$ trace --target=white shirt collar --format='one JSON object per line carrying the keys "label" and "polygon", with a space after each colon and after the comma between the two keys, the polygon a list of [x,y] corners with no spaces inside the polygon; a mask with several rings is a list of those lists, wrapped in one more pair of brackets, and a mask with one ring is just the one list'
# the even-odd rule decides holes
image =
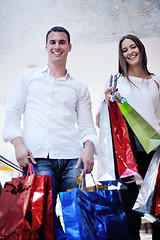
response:
{"label": "white shirt collar", "polygon": [[[68,70],[67,71],[67,72],[65,76],[58,79],[62,79],[60,80],[65,81],[69,79],[67,78],[74,79],[74,77],[70,74]],[[45,65],[44,66],[40,68],[40,70],[42,73],[46,72],[50,73],[50,69],[47,64]]]}

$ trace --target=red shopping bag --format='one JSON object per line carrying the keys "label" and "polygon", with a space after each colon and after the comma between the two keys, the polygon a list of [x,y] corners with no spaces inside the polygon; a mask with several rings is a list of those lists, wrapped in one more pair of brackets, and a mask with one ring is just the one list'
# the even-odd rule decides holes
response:
{"label": "red shopping bag", "polygon": [[157,176],[156,183],[154,189],[154,190],[153,194],[150,208],[149,213],[154,216],[156,217],[160,217],[160,165],[159,167]]}
{"label": "red shopping bag", "polygon": [[[54,239],[54,225],[53,220],[54,216],[53,199],[52,192],[51,175],[41,175],[37,176],[29,166],[30,176],[28,172],[26,177],[19,177],[13,180],[9,183],[6,183],[0,199],[0,208],[1,215],[0,220],[0,236],[4,236],[11,240],[14,239],[14,240],[18,239],[27,240],[29,239],[34,240],[42,239],[46,240],[50,239]],[[13,189],[15,186],[15,181],[20,183],[22,189],[26,186],[26,194],[21,194],[24,192],[18,191],[20,192],[15,199],[13,195]],[[5,191],[8,184],[12,184],[12,188],[7,192]],[[16,220],[16,215],[18,211],[22,212],[21,208],[24,209],[23,214],[21,212]],[[14,199],[14,205],[13,209],[11,204],[10,207],[8,203],[12,202],[12,199]],[[8,200],[1,206],[1,204],[4,198]],[[32,181],[28,180],[32,179]]]}
{"label": "red shopping bag", "polygon": [[23,224],[31,192],[31,187],[34,180],[34,174],[29,175],[25,176],[16,178],[9,182],[6,182],[2,191],[0,198],[0,236],[8,236],[15,231],[15,230],[19,225]]}
{"label": "red shopping bag", "polygon": [[54,221],[56,213],[55,215],[55,213],[54,198],[52,187],[52,176],[50,175],[45,175],[45,183],[46,188],[45,195],[45,199],[43,211],[43,218],[42,222],[43,230],[43,235],[42,233],[43,238],[41,239],[48,240],[54,240],[55,238],[55,227],[54,229],[55,224]]}
{"label": "red shopping bag", "polygon": [[117,165],[119,177],[122,178],[133,176],[135,176],[141,179],[140,175],[139,175],[134,157],[131,146],[127,130],[128,132],[127,126],[124,120],[117,103],[116,101],[109,101],[109,109],[111,125],[113,139]]}
{"label": "red shopping bag", "polygon": [[23,227],[23,231],[22,238],[24,240],[32,239],[30,240],[42,239],[46,240],[50,239],[54,239],[54,217],[53,200],[52,189],[51,176],[49,175],[43,175],[39,176],[35,176],[35,183],[32,194],[30,198],[29,204],[27,210]]}
{"label": "red shopping bag", "polygon": [[156,217],[160,217],[160,169],[159,171],[158,178],[157,189],[156,204],[155,211],[155,215]]}

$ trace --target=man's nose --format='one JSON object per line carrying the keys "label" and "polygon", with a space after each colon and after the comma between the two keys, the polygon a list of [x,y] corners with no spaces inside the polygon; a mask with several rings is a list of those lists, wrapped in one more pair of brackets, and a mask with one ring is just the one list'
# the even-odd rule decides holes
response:
{"label": "man's nose", "polygon": [[55,47],[57,49],[58,49],[60,45],[59,46],[59,42],[56,42]]}

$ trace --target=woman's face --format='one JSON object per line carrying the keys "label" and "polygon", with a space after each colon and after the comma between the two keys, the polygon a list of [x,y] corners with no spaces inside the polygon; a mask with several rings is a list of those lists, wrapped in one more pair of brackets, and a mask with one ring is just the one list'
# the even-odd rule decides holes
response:
{"label": "woman's face", "polygon": [[133,40],[129,39],[125,39],[125,41],[124,39],[121,45],[122,52],[125,59],[129,66],[137,66],[135,65],[140,64],[140,53],[139,49]]}

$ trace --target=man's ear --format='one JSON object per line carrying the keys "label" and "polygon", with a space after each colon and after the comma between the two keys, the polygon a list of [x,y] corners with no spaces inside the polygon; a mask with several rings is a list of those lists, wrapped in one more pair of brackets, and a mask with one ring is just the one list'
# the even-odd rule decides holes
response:
{"label": "man's ear", "polygon": [[69,53],[72,49],[72,44],[70,42],[69,47],[70,48]]}

